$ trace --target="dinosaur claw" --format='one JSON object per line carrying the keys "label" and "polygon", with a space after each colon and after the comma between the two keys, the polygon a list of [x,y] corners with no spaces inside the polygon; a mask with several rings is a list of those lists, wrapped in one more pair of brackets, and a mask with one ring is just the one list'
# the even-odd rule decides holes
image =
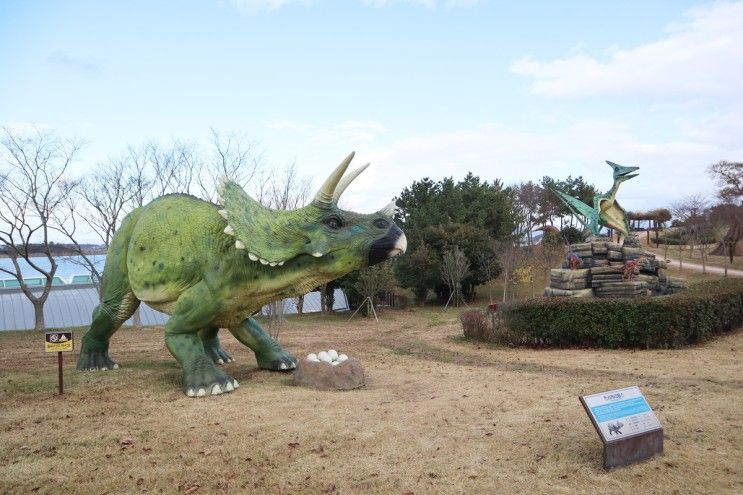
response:
{"label": "dinosaur claw", "polygon": [[196,394],[197,397],[202,397],[206,396],[206,392],[204,388],[199,388],[198,392]]}
{"label": "dinosaur claw", "polygon": [[219,384],[215,384],[212,388],[211,394],[214,395],[218,395],[223,393],[223,391]]}
{"label": "dinosaur claw", "polygon": [[258,256],[254,254],[249,252],[248,255],[249,259],[252,261],[258,261]]}
{"label": "dinosaur claw", "polygon": [[186,393],[187,396],[190,397],[195,397],[196,395],[193,389],[188,389]]}
{"label": "dinosaur claw", "polygon": [[233,379],[232,385],[233,385],[235,389],[239,387],[239,382],[238,384],[237,380]]}
{"label": "dinosaur claw", "polygon": [[217,364],[224,364],[224,360],[221,358],[220,357],[217,361]]}
{"label": "dinosaur claw", "polygon": [[234,386],[229,382],[228,381],[225,387],[225,389],[227,392],[231,392],[234,390]]}

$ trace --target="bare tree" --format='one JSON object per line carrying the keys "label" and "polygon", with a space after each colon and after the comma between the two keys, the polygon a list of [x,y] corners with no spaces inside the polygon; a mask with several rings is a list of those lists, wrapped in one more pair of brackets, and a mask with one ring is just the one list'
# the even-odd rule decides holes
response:
{"label": "bare tree", "polygon": [[542,222],[542,216],[539,211],[544,197],[544,192],[540,186],[532,181],[527,182],[523,182],[514,187],[515,199],[515,207],[518,209],[523,226],[523,232],[526,234],[527,244],[530,250],[533,245],[533,232],[536,226]]}
{"label": "bare tree", "polygon": [[[22,136],[5,127],[0,143],[4,149],[4,161],[7,169],[0,187],[0,193],[6,203],[0,207],[0,242],[7,245],[7,253],[13,265],[13,271],[0,267],[0,271],[9,274],[17,280],[22,291],[34,307],[35,317],[35,330],[45,329],[43,308],[49,295],[58,266],[52,248],[54,233],[62,231],[60,222],[64,221],[57,214],[74,191],[77,183],[67,178],[67,171],[80,148],[80,143],[59,138],[53,132],[37,130],[30,136]],[[41,293],[32,291],[24,280],[22,262],[43,276],[44,284]],[[36,255],[40,254],[47,260],[41,262]]]}
{"label": "bare tree", "polygon": [[80,191],[80,195],[88,207],[88,211],[83,211],[82,215],[85,221],[100,239],[104,246],[108,247],[115,232],[123,218],[142,197],[142,187],[146,188],[149,182],[143,177],[142,172],[132,161],[130,154],[121,158],[113,159],[106,163],[98,166],[94,173],[84,180],[84,186]]}
{"label": "bare tree", "polygon": [[373,316],[378,320],[374,304],[374,297],[381,292],[386,290],[390,290],[394,282],[394,277],[390,262],[387,262],[360,269],[358,279],[352,286],[364,299],[362,303],[353,314],[352,319],[362,308],[367,307],[367,316]]}
{"label": "bare tree", "polygon": [[719,187],[718,196],[722,203],[729,204],[739,204],[743,198],[743,162],[735,162],[722,161],[711,165],[707,169],[709,174],[716,182]]}
{"label": "bare tree", "polygon": [[247,189],[250,182],[258,179],[257,187],[249,188],[262,190],[269,177],[263,174],[263,153],[257,144],[235,134],[224,135],[211,128],[210,150],[206,158],[205,165],[197,179],[198,194],[203,198],[208,200],[213,199],[216,193],[218,181],[222,176],[226,176]]}
{"label": "bare tree", "polygon": [[192,143],[175,140],[168,146],[162,146],[152,141],[146,146],[148,159],[153,171],[153,187],[152,194],[156,197],[172,193],[181,193],[190,194],[196,178],[199,174],[201,165],[196,146]]}
{"label": "bare tree", "polygon": [[461,282],[469,274],[470,263],[463,251],[461,251],[457,245],[454,249],[445,251],[442,257],[441,272],[443,280],[450,290],[450,297],[445,307],[448,307],[449,302],[453,301],[453,303],[457,308],[460,302],[465,303],[461,293]]}
{"label": "bare tree", "polygon": [[702,241],[708,235],[708,223],[706,220],[706,211],[709,206],[707,199],[702,194],[695,194],[683,198],[671,206],[671,213],[682,223],[690,250],[690,257],[693,257],[694,249],[695,245]]}

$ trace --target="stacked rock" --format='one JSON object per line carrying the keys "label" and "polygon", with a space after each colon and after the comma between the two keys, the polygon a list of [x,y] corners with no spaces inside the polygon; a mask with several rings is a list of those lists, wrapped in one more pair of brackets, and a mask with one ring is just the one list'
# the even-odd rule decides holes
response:
{"label": "stacked rock", "polygon": [[570,269],[568,262],[564,262],[562,268],[550,270],[550,286],[545,289],[545,296],[582,297],[612,297],[631,298],[674,293],[683,288],[683,281],[676,279],[669,279],[666,272],[666,261],[657,259],[655,254],[643,249],[636,238],[628,239],[623,246],[606,238],[592,237],[585,243],[571,245],[571,252],[580,259],[578,269]]}

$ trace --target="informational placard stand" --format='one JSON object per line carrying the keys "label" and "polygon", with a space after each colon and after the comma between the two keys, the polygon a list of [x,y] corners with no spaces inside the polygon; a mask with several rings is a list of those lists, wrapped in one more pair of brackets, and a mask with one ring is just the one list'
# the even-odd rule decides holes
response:
{"label": "informational placard stand", "polygon": [[74,349],[74,341],[72,332],[66,331],[54,331],[45,333],[45,352],[50,353],[57,352],[58,364],[58,384],[59,394],[62,395],[64,391],[63,378],[63,352],[72,352]]}
{"label": "informational placard stand", "polygon": [[603,459],[605,468],[609,469],[629,464],[650,457],[663,451],[663,429],[644,396],[637,386],[579,397],[581,402],[598,433],[604,445]]}

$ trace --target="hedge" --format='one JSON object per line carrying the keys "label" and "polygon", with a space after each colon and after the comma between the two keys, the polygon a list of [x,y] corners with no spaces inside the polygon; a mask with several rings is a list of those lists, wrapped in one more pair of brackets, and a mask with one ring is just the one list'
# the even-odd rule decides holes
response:
{"label": "hedge", "polygon": [[589,299],[547,298],[508,305],[499,309],[489,332],[482,332],[482,338],[522,345],[599,347],[616,348],[621,347],[668,348],[697,343],[711,336],[743,326],[743,279],[725,279],[693,285],[675,295],[630,299]]}

